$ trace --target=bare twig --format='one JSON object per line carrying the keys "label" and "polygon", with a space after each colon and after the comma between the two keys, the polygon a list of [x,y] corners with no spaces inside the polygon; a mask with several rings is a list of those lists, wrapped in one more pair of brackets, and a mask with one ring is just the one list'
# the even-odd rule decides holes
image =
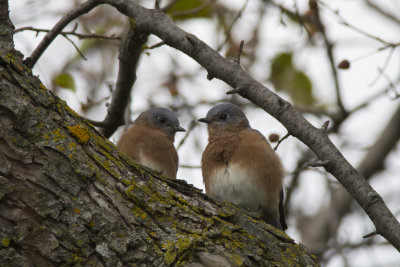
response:
{"label": "bare twig", "polygon": [[338,17],[340,21],[340,23],[357,32],[369,38],[377,41],[385,45],[384,49],[391,47],[395,47],[400,46],[400,42],[396,43],[389,42],[377,36],[371,34],[351,24],[342,16],[340,14],[338,11],[333,9],[325,3],[321,1],[318,2],[325,7]]}
{"label": "bare twig", "polygon": [[381,73],[382,77],[386,79],[386,80],[389,84],[389,89],[394,92],[394,96],[391,98],[394,100],[398,98],[399,98],[400,94],[398,93],[394,84],[388,75],[381,70],[379,68],[379,70]]}
{"label": "bare twig", "polygon": [[185,136],[182,138],[177,147],[177,149],[178,151],[185,142],[191,133],[192,131],[197,125],[196,121],[191,120],[190,124],[187,130],[186,131]]}
{"label": "bare twig", "polygon": [[[117,36],[108,36],[91,33],[89,34],[78,33],[74,30],[72,31],[63,31],[58,34],[65,35],[72,35],[77,37],[80,39],[96,39],[115,40],[121,40],[121,38]],[[14,30],[14,33],[18,33],[24,31],[33,31],[37,33],[41,32],[45,32],[47,33],[51,31],[51,30],[48,29],[36,28],[28,26],[26,27],[22,27]]]}
{"label": "bare twig", "polygon": [[310,37],[311,34],[305,24],[306,22],[314,24],[323,37],[327,54],[329,61],[334,81],[335,86],[336,98],[337,104],[340,110],[340,115],[336,121],[335,119],[335,124],[340,124],[347,116],[347,112],[344,106],[341,94],[341,90],[338,78],[338,74],[336,68],[336,64],[333,55],[333,45],[326,34],[325,27],[320,17],[318,3],[316,0],[310,0],[310,9],[313,10],[313,15],[310,17],[300,15],[297,10],[294,12],[272,1],[267,2],[279,8],[283,12],[293,19],[298,21],[300,25],[304,27]]}
{"label": "bare twig", "polygon": [[370,0],[367,0],[366,2],[368,6],[372,7],[371,11],[372,10],[376,12],[381,15],[383,15],[383,17],[391,19],[394,22],[400,24],[400,19],[394,15],[384,10],[378,5]]}
{"label": "bare twig", "polygon": [[78,7],[68,13],[53,27],[51,31],[46,34],[46,35],[34,51],[31,56],[24,60],[24,63],[31,69],[37,62],[40,57],[56,37],[61,33],[65,26],[78,17],[88,12],[100,3],[96,0],[90,0],[78,6]]}
{"label": "bare twig", "polygon": [[155,44],[149,47],[148,49],[154,49],[164,45],[165,43],[165,41],[161,41],[161,42]]}
{"label": "bare twig", "polygon": [[240,65],[240,59],[244,44],[244,40],[243,39],[240,43],[239,49],[237,55],[236,59],[233,61],[237,64]]}
{"label": "bare twig", "polygon": [[69,41],[74,47],[78,53],[82,58],[83,59],[86,61],[87,59],[79,48],[68,36],[64,35],[63,37]]}
{"label": "bare twig", "polygon": [[[351,110],[350,109],[349,114],[352,114],[366,107],[372,102],[385,95],[394,87],[394,86],[393,82],[392,84],[380,91],[367,98],[366,100]],[[399,80],[398,78],[397,83]]]}
{"label": "bare twig", "polygon": [[275,152],[276,151],[281,143],[290,136],[290,133],[287,133],[286,135],[279,140],[274,148]]}
{"label": "bare twig", "polygon": [[285,210],[290,210],[288,203],[290,203],[290,201],[293,195],[294,190],[297,188],[299,181],[300,174],[306,169],[305,167],[307,162],[309,162],[314,155],[308,148],[307,150],[303,151],[301,156],[299,160],[298,159],[296,167],[292,173],[292,177],[289,184],[286,186],[285,199],[284,206],[285,204]]}
{"label": "bare twig", "polygon": [[327,132],[329,124],[329,120],[325,121],[321,127],[321,129],[325,134]]}
{"label": "bare twig", "polygon": [[379,234],[375,231],[372,232],[368,234],[363,236],[363,238],[366,238],[364,239],[372,237],[376,235],[377,235]]}
{"label": "bare twig", "polygon": [[377,41],[386,45],[385,48],[400,46],[400,43],[393,43],[386,41],[379,37],[373,35],[353,25],[346,21],[342,18],[344,20],[340,22],[342,23],[342,24],[359,33],[369,38]]}
{"label": "bare twig", "polygon": [[82,110],[84,111],[92,107],[100,104],[106,101],[110,98],[110,95],[106,96],[101,98],[102,99],[95,100],[88,96],[86,102],[81,102],[80,100],[80,105]]}
{"label": "bare twig", "polygon": [[322,35],[325,43],[326,50],[330,64],[335,86],[336,98],[337,104],[342,114],[346,114],[347,112],[343,104],[341,93],[341,90],[338,79],[338,74],[336,68],[336,64],[333,55],[333,45],[330,41],[326,33],[324,24],[323,24],[321,19],[320,17],[318,3],[316,0],[311,0],[310,3],[310,7],[314,12],[314,22],[317,27],[319,31]]}
{"label": "bare twig", "polygon": [[306,25],[306,23],[313,23],[313,22],[310,18],[306,16],[301,16],[303,15],[299,14],[298,7],[295,0],[294,6],[295,12],[294,12],[287,8],[282,5],[279,4],[272,1],[265,1],[265,2],[278,8],[279,8],[282,13],[287,15],[290,18],[294,20],[299,22],[299,23],[307,33],[310,39],[312,36],[312,34],[309,29]]}
{"label": "bare twig", "polygon": [[395,48],[396,47],[391,47],[390,53],[389,54],[385,61],[384,65],[378,70],[379,72],[378,76],[374,79],[375,80],[371,82],[370,86],[373,86],[379,79],[383,74],[387,67],[391,58],[393,55]]}
{"label": "bare twig", "polygon": [[219,52],[228,41],[230,38],[232,29],[235,24],[241,16],[244,11],[246,8],[248,4],[248,0],[246,0],[246,1],[243,5],[241,9],[237,13],[233,19],[231,23],[227,28],[225,31],[225,40],[215,49]]}

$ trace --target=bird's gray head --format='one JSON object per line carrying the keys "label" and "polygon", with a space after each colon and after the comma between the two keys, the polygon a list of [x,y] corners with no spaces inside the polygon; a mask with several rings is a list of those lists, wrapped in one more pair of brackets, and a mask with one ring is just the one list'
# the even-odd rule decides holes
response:
{"label": "bird's gray head", "polygon": [[198,119],[199,121],[207,124],[212,127],[226,127],[230,126],[237,127],[250,127],[249,123],[245,115],[241,109],[237,106],[229,103],[222,103],[218,104],[209,110],[205,118]]}
{"label": "bird's gray head", "polygon": [[174,140],[175,133],[179,131],[185,131],[185,129],[180,126],[179,121],[175,114],[170,110],[166,108],[152,108],[142,113],[141,113],[135,121],[135,123],[147,123],[159,129],[165,133],[170,139]]}

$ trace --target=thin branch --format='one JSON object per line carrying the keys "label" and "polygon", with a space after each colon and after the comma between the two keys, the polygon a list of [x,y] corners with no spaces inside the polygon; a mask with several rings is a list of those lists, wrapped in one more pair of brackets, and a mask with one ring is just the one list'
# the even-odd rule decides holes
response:
{"label": "thin branch", "polygon": [[107,111],[106,117],[101,124],[103,125],[101,131],[104,136],[108,137],[112,135],[118,127],[125,123],[124,116],[130,98],[132,87],[136,79],[136,69],[142,50],[143,45],[146,43],[148,34],[140,30],[140,27],[131,22],[130,24],[130,28],[121,45],[119,51],[119,68],[117,81],[115,89],[112,95],[112,99]]}
{"label": "thin branch", "polygon": [[379,234],[375,231],[372,232],[368,234],[363,236],[364,239],[373,237],[374,236],[378,235]]}
{"label": "thin branch", "polygon": [[[294,12],[287,8],[282,5],[279,4],[272,1],[263,1],[274,6],[280,9],[281,12],[286,15],[290,18],[298,22],[306,32],[307,33],[309,38],[313,37],[312,36],[312,33],[311,33],[309,28],[307,27],[306,23],[313,23],[313,22],[310,17],[300,15],[299,12],[297,4],[294,4],[294,6],[295,12]],[[297,2],[295,1],[294,1],[295,3]]]}
{"label": "thin branch", "polygon": [[235,60],[234,62],[239,65],[240,65],[240,59],[244,44],[244,40],[243,39],[240,43],[239,49]]}
{"label": "thin branch", "polygon": [[326,50],[330,64],[335,86],[336,98],[337,104],[341,111],[341,113],[346,114],[347,112],[343,104],[341,93],[341,90],[338,79],[338,74],[336,69],[336,65],[333,54],[333,45],[330,41],[326,33],[324,24],[323,24],[321,19],[320,17],[318,4],[316,0],[311,0],[310,3],[310,8],[314,11],[314,15],[313,17],[315,18],[314,22],[317,27],[319,31],[322,35],[325,43]]}
{"label": "thin branch", "polygon": [[[109,100],[110,96],[110,95],[106,96],[101,98],[102,99],[95,100],[88,96],[86,102],[80,101],[80,103],[81,109],[85,111],[86,110],[105,102],[105,101]],[[109,91],[112,92],[112,91],[113,90]]]}
{"label": "thin branch", "polygon": [[368,106],[371,102],[376,100],[380,97],[385,95],[390,89],[390,87],[388,87],[381,91],[380,91],[366,99],[366,100],[348,112],[351,114],[352,114]]}
{"label": "thin branch", "polygon": [[46,35],[34,51],[31,56],[25,59],[24,62],[29,68],[33,68],[33,67],[37,62],[40,57],[44,52],[47,48],[53,41],[71,21],[84,14],[88,12],[95,7],[101,3],[97,0],[89,0],[66,14]]}
{"label": "thin branch", "polygon": [[226,30],[225,33],[226,36],[224,41],[215,49],[219,52],[228,41],[230,38],[232,29],[235,24],[241,16],[244,11],[246,8],[248,4],[248,0],[246,0],[246,1],[243,5],[241,9],[237,13],[233,19],[231,23]]}
{"label": "thin branch", "polygon": [[369,6],[373,9],[370,9],[376,12],[381,15],[383,15],[383,17],[391,19],[394,22],[400,24],[400,18],[399,18],[392,14],[382,9],[380,6],[369,0],[366,1],[366,2],[368,6]]}
{"label": "thin branch", "polygon": [[295,188],[298,188],[298,186],[300,175],[305,169],[306,163],[310,161],[312,157],[316,157],[315,156],[308,148],[307,150],[303,151],[301,156],[299,160],[298,159],[296,167],[292,173],[292,177],[290,181],[290,184],[286,186],[285,199],[284,206],[285,204],[285,210],[289,210],[290,207],[289,207],[288,203],[290,203]]}
{"label": "thin branch", "polygon": [[328,130],[329,122],[329,120],[325,121],[321,127],[321,130],[326,134]]}
{"label": "thin branch", "polygon": [[87,59],[79,48],[68,36],[64,35],[62,36],[69,41],[74,47],[78,53],[82,58],[83,59],[86,61]]}
{"label": "thin branch", "polygon": [[[367,99],[357,106],[348,112],[349,114],[353,114],[358,111],[366,107],[372,102],[377,100],[378,98],[388,94],[389,93],[391,89],[395,88],[393,82],[390,83],[389,86],[367,98]],[[399,82],[400,79],[397,79],[398,80],[394,82],[396,83]],[[395,94],[394,99],[397,98],[395,97],[397,92],[395,90]],[[393,100],[393,97],[392,98]]]}
{"label": "thin branch", "polygon": [[342,114],[339,116],[339,120],[335,120],[335,124],[340,124],[343,120],[340,118],[344,118],[347,116],[347,112],[343,104],[340,85],[338,79],[338,75],[335,62],[333,55],[333,45],[330,41],[326,33],[324,25],[320,17],[319,12],[318,4],[316,0],[312,0],[308,3],[310,4],[310,9],[314,11],[312,17],[302,16],[297,12],[299,11],[294,12],[272,1],[266,2],[279,8],[280,10],[291,18],[299,22],[300,25],[304,27],[310,37],[311,35],[305,23],[311,23],[315,25],[323,37],[325,44],[326,50],[330,65],[334,81],[336,94],[337,104]]}
{"label": "thin branch", "polygon": [[391,47],[391,49],[388,56],[385,61],[384,65],[380,68],[379,67],[379,72],[378,76],[374,79],[375,80],[371,82],[370,86],[373,86],[379,79],[383,74],[387,67],[390,61],[390,60],[394,53],[395,47]]}
{"label": "thin branch", "polygon": [[162,46],[165,44],[165,41],[162,41],[153,45],[148,48],[150,51],[150,49],[154,49]]}
{"label": "thin branch", "polygon": [[353,30],[369,38],[377,41],[386,45],[385,49],[386,48],[400,46],[400,43],[393,43],[386,41],[379,37],[373,35],[353,25],[346,21],[342,18],[341,24],[348,27]]}
{"label": "thin branch", "polygon": [[342,16],[340,14],[338,10],[335,10],[329,6],[325,3],[321,1],[318,2],[329,10],[339,18],[341,24],[346,26],[351,29],[369,38],[377,41],[381,43],[385,44],[384,50],[385,49],[391,47],[395,47],[400,46],[400,42],[396,43],[389,42],[381,38],[371,34],[351,24]]}
{"label": "thin branch", "polygon": [[[89,34],[78,33],[74,31],[63,31],[58,34],[65,35],[72,35],[77,37],[80,39],[96,39],[115,40],[121,40],[121,38],[116,36],[108,36],[91,33]],[[14,29],[14,33],[18,33],[24,31],[33,31],[37,33],[44,32],[49,33],[51,30],[48,29],[36,28],[28,26],[26,27],[22,27],[15,30]]]}
{"label": "thin branch", "polygon": [[386,80],[389,84],[389,89],[393,89],[391,91],[395,92],[394,93],[394,97],[393,95],[392,100],[394,100],[398,98],[399,98],[400,94],[397,91],[395,86],[390,78],[387,74],[382,71],[384,70],[380,70],[379,68],[379,70],[381,73],[382,77],[386,79]]}
{"label": "thin branch", "polygon": [[187,130],[186,131],[185,136],[182,138],[177,147],[177,149],[178,151],[185,142],[191,133],[192,131],[197,125],[196,121],[192,120],[190,123],[190,124]]}
{"label": "thin branch", "polygon": [[274,148],[274,149],[276,152],[278,148],[281,143],[290,136],[290,133],[287,133],[286,135],[279,140]]}

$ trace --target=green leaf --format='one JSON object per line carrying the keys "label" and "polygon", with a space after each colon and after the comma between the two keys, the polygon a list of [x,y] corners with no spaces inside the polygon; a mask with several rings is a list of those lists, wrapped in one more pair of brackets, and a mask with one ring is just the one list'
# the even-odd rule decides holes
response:
{"label": "green leaf", "polygon": [[271,68],[271,77],[275,78],[279,80],[283,78],[286,75],[291,73],[288,72],[293,72],[294,68],[292,62],[292,54],[290,53],[281,53],[273,59],[272,65]]}
{"label": "green leaf", "polygon": [[213,11],[213,7],[215,5],[210,5],[208,0],[181,0],[174,4],[172,8],[167,12],[172,18],[174,20],[183,20],[195,18],[211,18]]}
{"label": "green leaf", "polygon": [[313,95],[313,90],[311,81],[305,73],[297,69],[293,64],[293,58],[292,53],[281,53],[274,58],[271,65],[271,73],[269,79],[273,84],[276,90],[286,92],[291,98],[294,103],[298,105],[309,106],[315,104],[315,99]]}
{"label": "green leaf", "polygon": [[59,86],[64,88],[69,89],[75,92],[76,90],[74,78],[68,73],[60,73],[55,79],[55,83]]}
{"label": "green leaf", "polygon": [[291,97],[294,102],[301,105],[308,106],[313,105],[315,101],[312,90],[312,84],[310,80],[307,75],[302,72],[298,71],[296,71],[294,78],[293,76]]}

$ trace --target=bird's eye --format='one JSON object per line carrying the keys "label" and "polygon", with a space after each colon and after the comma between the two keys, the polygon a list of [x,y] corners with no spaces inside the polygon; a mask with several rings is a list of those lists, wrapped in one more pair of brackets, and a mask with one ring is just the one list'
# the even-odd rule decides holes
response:
{"label": "bird's eye", "polygon": [[161,123],[163,123],[167,120],[163,117],[158,117],[158,121]]}
{"label": "bird's eye", "polygon": [[228,115],[225,113],[223,113],[218,117],[223,120],[227,119]]}

